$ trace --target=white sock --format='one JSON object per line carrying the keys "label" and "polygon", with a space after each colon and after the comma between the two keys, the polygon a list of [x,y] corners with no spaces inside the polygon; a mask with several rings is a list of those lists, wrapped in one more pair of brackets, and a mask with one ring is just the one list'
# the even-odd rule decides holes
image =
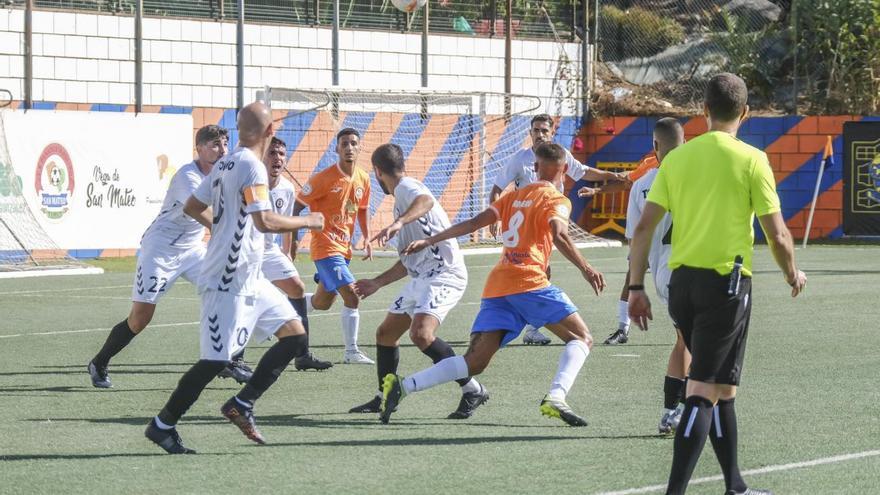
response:
{"label": "white sock", "polygon": [[357,341],[359,329],[359,312],[358,308],[349,308],[344,306],[341,310],[341,322],[343,334],[343,339],[346,351],[358,351]]}
{"label": "white sock", "polygon": [[529,324],[527,324],[523,329],[524,334],[528,334],[535,331],[536,329],[537,328]]}
{"label": "white sock", "polygon": [[618,310],[619,328],[623,329],[627,329],[630,325],[630,319],[628,313],[628,301],[618,301]]}
{"label": "white sock", "polygon": [[585,342],[578,340],[572,340],[567,343],[560,358],[556,374],[553,380],[549,394],[551,398],[564,400],[573,385],[576,378],[586,359],[590,352],[589,348]]}
{"label": "white sock", "polygon": [[405,378],[402,385],[406,393],[425,390],[434,386],[456,380],[465,378],[469,376],[468,367],[464,357],[459,355],[447,358],[440,361],[431,367],[418,372]]}
{"label": "white sock", "polygon": [[312,301],[313,293],[305,293],[304,297],[306,301],[306,311],[307,315],[309,315],[313,313],[317,309],[313,306]]}
{"label": "white sock", "polygon": [[465,385],[461,386],[462,393],[472,393],[479,392],[482,388],[480,384],[472,377]]}
{"label": "white sock", "polygon": [[169,430],[175,427],[173,426],[175,425],[168,425],[161,421],[161,420],[157,415],[154,419],[154,422],[159,429],[164,430]]}

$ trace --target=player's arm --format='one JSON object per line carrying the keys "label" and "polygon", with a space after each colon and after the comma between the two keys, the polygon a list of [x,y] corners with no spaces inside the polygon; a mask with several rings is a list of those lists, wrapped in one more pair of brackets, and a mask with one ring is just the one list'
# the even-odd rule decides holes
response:
{"label": "player's arm", "polygon": [[[499,171],[496,176],[494,182],[489,198],[489,204],[493,204],[502,196],[503,192],[515,178],[515,174],[513,158],[511,158]],[[492,237],[496,237],[498,233],[498,224],[497,221],[489,224],[489,232]]]}
{"label": "player's arm", "polygon": [[418,240],[411,243],[403,252],[403,254],[411,254],[422,250],[437,243],[445,240],[460,237],[472,233],[497,221],[498,219],[498,214],[493,208],[489,208],[471,219],[458,223],[439,233],[422,240]]}
{"label": "player's arm", "polygon": [[363,249],[365,252],[364,260],[372,260],[372,247],[370,243],[369,213],[369,208],[359,208],[357,214],[357,218],[363,238]]}
{"label": "player's arm", "polygon": [[212,211],[210,207],[193,196],[190,196],[186,201],[183,212],[200,223],[200,224],[209,229],[212,227]]}
{"label": "player's arm", "polygon": [[583,257],[568,233],[568,220],[560,217],[553,217],[550,221],[553,242],[559,252],[575,266],[579,269],[583,277],[592,287],[597,296],[604,289],[606,285],[604,277],[601,273],[593,268]]}
{"label": "player's arm", "polygon": [[785,280],[792,288],[791,294],[794,298],[802,291],[806,283],[806,275],[797,268],[795,263],[793,239],[780,212],[775,212],[758,217],[759,221],[767,239],[770,249],[777,264],[785,276]]}
{"label": "player's arm", "polygon": [[597,169],[592,167],[585,167],[584,173],[581,178],[593,182],[625,182],[625,176],[611,171]]}
{"label": "player's arm", "polygon": [[292,233],[288,232],[281,235],[282,241],[282,251],[286,256],[290,257],[291,249],[291,243]]}
{"label": "player's arm", "polygon": [[322,230],[324,225],[324,219],[322,214],[318,213],[311,213],[305,216],[290,216],[280,215],[270,210],[259,210],[251,213],[256,229],[262,233],[282,233],[298,231],[301,227],[313,230]]}
{"label": "player's arm", "polygon": [[[299,229],[291,232],[291,244],[289,250],[284,252],[289,253],[292,260],[296,260],[298,250],[299,240]],[[294,202],[292,213],[293,217],[300,216],[301,212],[308,206],[297,199]]]}
{"label": "player's arm", "polygon": [[[647,201],[643,210],[639,222],[634,229],[630,249],[629,282],[630,286],[643,286],[645,273],[648,266],[648,257],[652,237],[657,225],[666,213],[665,209],[657,203]],[[647,321],[653,319],[650,306],[650,302],[645,291],[641,290],[629,290],[629,309],[631,318],[642,330],[647,330],[648,326]]]}
{"label": "player's arm", "polygon": [[[182,203],[186,207],[189,200],[201,184],[202,178],[196,176],[196,174],[187,172],[178,172],[173,178],[167,194],[172,194],[175,201]],[[212,228],[213,214],[210,205],[202,205],[205,206],[196,212],[197,208],[193,208],[193,213],[187,212],[184,207],[184,213],[189,216],[208,229]],[[194,207],[199,205],[193,205]]]}
{"label": "player's arm", "polygon": [[407,270],[399,259],[394,265],[387,270],[376,277],[371,279],[361,279],[354,283],[356,293],[361,299],[365,299],[383,287],[402,279],[408,275]]}
{"label": "player's arm", "polygon": [[391,224],[378,232],[369,242],[377,241],[384,246],[404,226],[427,214],[434,207],[434,200],[429,194],[421,194],[414,199],[407,210]]}

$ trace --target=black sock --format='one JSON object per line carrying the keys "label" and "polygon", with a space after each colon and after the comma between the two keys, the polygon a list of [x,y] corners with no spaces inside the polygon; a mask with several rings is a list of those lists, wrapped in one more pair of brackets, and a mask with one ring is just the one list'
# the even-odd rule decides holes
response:
{"label": "black sock", "polygon": [[677,495],[684,494],[705,443],[710,428],[713,404],[703,397],[693,395],[687,398],[685,402],[685,409],[675,435],[673,461],[666,495]]}
{"label": "black sock", "polygon": [[309,334],[309,325],[307,313],[307,306],[305,298],[288,298],[291,304],[299,316],[300,316],[301,322],[305,330],[306,334]]}
{"label": "black sock", "polygon": [[308,353],[308,335],[303,334],[280,338],[273,346],[269,348],[260,360],[251,378],[236,397],[242,401],[252,405],[277,379],[290,362],[296,357]]}
{"label": "black sock", "polygon": [[675,409],[684,396],[685,384],[685,380],[669,376],[666,376],[664,380],[664,407],[667,409]]}
{"label": "black sock", "polygon": [[719,400],[713,411],[712,423],[710,429],[710,439],[724,476],[726,489],[741,492],[746,490],[747,486],[741,475],[738,465],[737,454],[737,423],[733,398],[729,400]]}
{"label": "black sock", "polygon": [[379,391],[381,392],[383,388],[383,383],[384,377],[388,374],[396,374],[398,367],[400,355],[398,346],[385,346],[377,344],[376,346],[377,356],[376,362],[379,387]]}
{"label": "black sock", "polygon": [[231,357],[231,361],[243,361],[244,359],[245,348],[242,348],[242,349]]}
{"label": "black sock", "polygon": [[96,354],[92,361],[97,367],[104,367],[108,366],[110,359],[126,347],[137,334],[133,333],[129,326],[126,318],[122,321],[113,327],[104,344],[100,351]]}
{"label": "black sock", "polygon": [[[447,358],[455,356],[455,353],[451,346],[440,338],[436,338],[425,350],[421,351],[430,358],[434,364]],[[471,377],[455,380],[460,386],[464,386],[470,381]]]}
{"label": "black sock", "polygon": [[177,386],[158,416],[161,421],[168,425],[175,425],[178,421],[197,400],[204,389],[228,363],[224,361],[218,361],[200,360],[191,367],[181,378]]}

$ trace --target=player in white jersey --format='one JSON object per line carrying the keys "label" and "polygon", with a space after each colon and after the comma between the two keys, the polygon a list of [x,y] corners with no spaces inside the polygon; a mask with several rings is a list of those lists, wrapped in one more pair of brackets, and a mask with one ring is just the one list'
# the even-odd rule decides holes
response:
{"label": "player in white jersey", "polygon": [[[533,146],[521,149],[512,155],[500,169],[495,177],[493,186],[488,203],[494,203],[512,182],[515,189],[519,189],[537,181],[535,149],[543,143],[551,142],[553,138],[553,118],[545,113],[533,117],[530,122],[529,133]],[[615,182],[625,180],[621,174],[596,169],[583,164],[573,157],[569,151],[565,149],[567,168],[566,174],[575,181],[583,179],[594,182]],[[523,342],[527,344],[548,345],[552,340],[528,324],[524,329]],[[497,234],[497,223],[493,223],[490,227],[490,233],[494,238]],[[556,187],[562,192],[564,184],[560,183]]]}
{"label": "player in white jersey", "polygon": [[[185,202],[211,170],[215,162],[225,154],[227,149],[228,131],[214,124],[200,128],[196,135],[196,149],[198,158],[178,170],[172,178],[158,216],[147,228],[142,238],[132,293],[132,306],[128,317],[113,327],[102,348],[87,365],[93,386],[100,388],[112,388],[108,372],[109,360],[127,346],[151,321],[160,298],[169,291],[179,276],[195,284],[204,255],[204,228],[210,226],[210,215],[194,218],[185,214],[183,210]],[[240,360],[235,360],[223,373],[242,383],[248,380],[251,372]]]}
{"label": "player in white jersey", "polygon": [[[360,279],[355,284],[355,290],[360,298],[367,298],[382,287],[402,279],[409,275],[410,279],[399,293],[376,332],[378,391],[370,401],[350,409],[351,413],[380,413],[382,382],[387,373],[397,374],[399,359],[399,338],[408,331],[412,342],[435,363],[455,355],[451,346],[435,335],[444,318],[460,300],[467,286],[467,272],[457,239],[449,239],[421,252],[407,255],[400,254],[400,260],[389,269],[372,279]],[[426,186],[414,178],[405,176],[405,162],[402,149],[397,144],[382,144],[373,153],[371,159],[375,175],[383,191],[394,196],[394,222],[370,239],[384,245],[397,234],[397,245],[399,254],[414,241],[424,239],[449,228],[451,224],[445,211]],[[448,416],[449,420],[470,418],[476,408],[488,400],[489,394],[474,378],[468,377],[457,380],[463,393],[458,408]]]}
{"label": "player in white jersey", "polygon": [[[266,234],[266,240],[262,270],[267,279],[284,292],[299,316],[307,335],[309,332],[309,325],[306,307],[305,286],[291,260],[291,233],[275,234]],[[296,195],[295,186],[281,176],[287,161],[286,143],[274,136],[263,159],[268,171],[270,201],[274,212],[281,215],[292,216]],[[305,370],[309,369],[324,370],[333,366],[331,362],[318,359],[311,352],[294,359],[294,365],[297,370]]]}
{"label": "player in white jersey", "polygon": [[[687,372],[690,365],[690,354],[685,345],[680,332],[676,329],[676,341],[669,357],[664,384],[664,409],[658,427],[659,433],[674,433],[681,418],[685,396],[685,387]],[[672,248],[671,243],[673,223],[671,215],[666,213],[654,232],[648,258],[649,266],[653,275],[657,295],[664,304],[668,304],[669,284],[671,273],[668,263]],[[649,191],[659,170],[655,167],[633,183],[629,198],[626,225],[626,237],[631,240],[641,217]],[[670,151],[684,142],[684,131],[679,121],[673,118],[664,118],[657,121],[653,133],[653,143],[657,158],[660,162]]]}
{"label": "player in white jersey", "polygon": [[308,352],[308,338],[297,314],[281,293],[262,276],[261,269],[266,233],[290,232],[301,227],[323,229],[323,217],[318,214],[294,218],[273,213],[269,198],[267,170],[260,158],[265,154],[274,131],[271,113],[264,103],[256,102],[243,108],[238,115],[239,146],[221,159],[186,203],[184,211],[194,217],[203,214],[210,206],[213,214],[211,236],[198,282],[201,299],[201,357],[183,376],[163,409],[147,426],[145,436],[170,454],[194,453],[184,445],[174,426],[231,358],[252,339],[260,341],[273,335],[278,339],[264,354],[250,379],[240,392],[221,407],[221,413],[240,429],[250,440],[261,444],[266,442],[256,427],[253,412],[254,402],[271,386],[294,357]]}

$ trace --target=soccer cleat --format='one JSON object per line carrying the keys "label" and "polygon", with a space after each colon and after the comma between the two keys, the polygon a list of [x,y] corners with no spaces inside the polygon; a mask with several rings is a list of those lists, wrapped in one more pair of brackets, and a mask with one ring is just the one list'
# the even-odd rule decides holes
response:
{"label": "soccer cleat", "polygon": [[259,444],[265,444],[266,442],[262,434],[257,430],[252,408],[246,408],[239,404],[233,396],[221,408],[221,413],[235,425],[236,425],[247,438]]}
{"label": "soccer cleat", "polygon": [[681,403],[674,409],[666,410],[661,418],[658,427],[659,434],[674,434],[680,422],[684,407]]}
{"label": "soccer cleat", "polygon": [[312,369],[320,371],[333,367],[332,363],[328,361],[324,361],[319,359],[310,352],[306,354],[295,358],[294,363],[295,370],[302,371]]}
{"label": "soccer cleat", "polygon": [[95,363],[90,361],[88,364],[88,370],[91,380],[93,386],[97,388],[112,388],[112,383],[109,378],[107,367],[98,367]]}
{"label": "soccer cleat", "polygon": [[359,350],[345,350],[343,362],[345,364],[363,364],[372,365],[376,363],[364,354]]}
{"label": "soccer cleat", "polygon": [[478,407],[489,400],[489,394],[486,388],[481,385],[480,391],[476,392],[463,393],[457,409],[448,415],[446,419],[466,419],[470,418]]}
{"label": "soccer cleat", "polygon": [[217,376],[221,378],[233,378],[237,383],[242,384],[247,383],[253,375],[253,370],[241,360],[234,360],[229,362],[225,368],[219,372]]}
{"label": "soccer cleat", "polygon": [[613,333],[604,341],[604,345],[611,345],[626,344],[628,341],[628,330],[621,328]]}
{"label": "soccer cleat", "polygon": [[195,454],[196,451],[188,448],[183,445],[182,440],[175,428],[164,430],[160,428],[155,424],[155,420],[151,420],[145,431],[146,438],[153,442],[170,454]]}
{"label": "soccer cleat", "polygon": [[353,407],[349,411],[349,413],[381,413],[381,408],[382,398],[379,396],[375,396],[374,398],[367,402],[361,405]]}
{"label": "soccer cleat", "polygon": [[724,495],[773,495],[772,491],[760,489],[747,488],[745,491],[740,492],[732,490],[728,490]]}
{"label": "soccer cleat", "polygon": [[380,409],[380,421],[384,424],[388,424],[392,413],[396,411],[397,407],[400,402],[406,395],[402,385],[403,378],[395,374],[388,373],[383,380],[383,397]]}
{"label": "soccer cleat", "polygon": [[571,426],[579,427],[588,425],[587,421],[583,418],[574,413],[568,404],[563,400],[551,398],[549,394],[545,396],[540,405],[540,411],[542,415],[552,418],[558,418]]}
{"label": "soccer cleat", "polygon": [[523,343],[527,345],[547,345],[551,343],[551,339],[543,334],[542,334],[538,328],[527,331],[523,338]]}

